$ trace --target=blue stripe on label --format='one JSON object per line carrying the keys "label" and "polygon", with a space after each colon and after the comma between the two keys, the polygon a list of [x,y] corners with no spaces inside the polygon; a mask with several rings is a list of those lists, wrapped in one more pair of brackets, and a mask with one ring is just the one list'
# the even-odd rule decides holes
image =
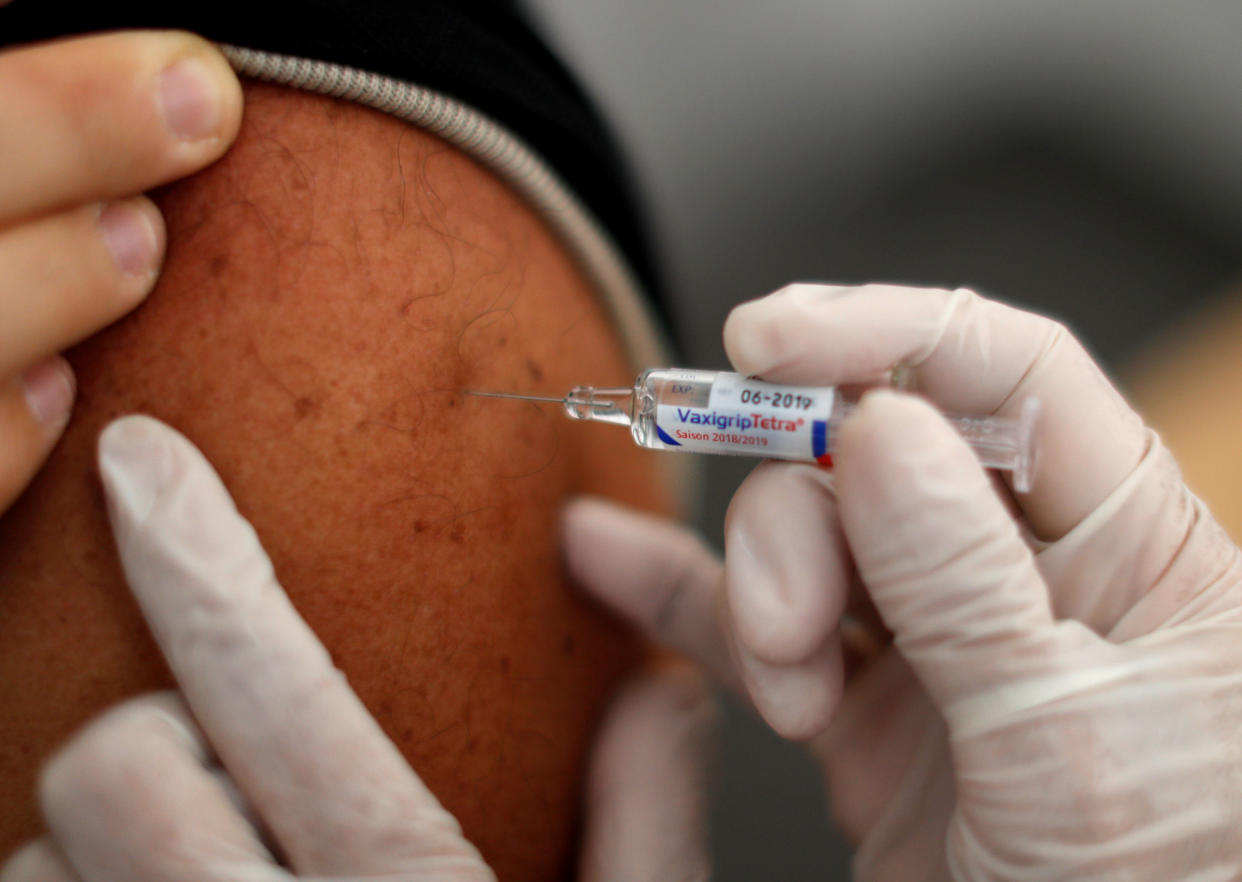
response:
{"label": "blue stripe on label", "polygon": [[666,444],[672,446],[682,446],[681,443],[675,440],[665,432],[662,428],[657,425],[656,428],[657,434],[660,440]]}
{"label": "blue stripe on label", "polygon": [[827,453],[827,421],[820,420],[812,421],[812,453],[813,457],[818,458]]}

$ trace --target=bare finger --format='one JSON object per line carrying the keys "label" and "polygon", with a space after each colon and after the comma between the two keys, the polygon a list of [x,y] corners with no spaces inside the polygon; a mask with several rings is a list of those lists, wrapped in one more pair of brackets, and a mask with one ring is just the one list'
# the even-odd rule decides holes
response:
{"label": "bare finger", "polygon": [[39,363],[16,377],[0,381],[0,514],[6,510],[27,485],[44,461],[67,424],[75,393],[74,377],[69,365],[58,355]]}
{"label": "bare finger", "polygon": [[0,176],[0,224],[74,205],[129,195],[188,174],[219,157],[236,135],[241,115],[241,87],[222,55],[203,39],[183,32],[144,31],[107,34],[40,44],[0,53],[0,104],[11,123],[0,128],[0,156],[5,157],[5,173]]}
{"label": "bare finger", "polygon": [[0,376],[10,376],[21,368],[65,348],[115,320],[138,304],[153,286],[166,241],[161,213],[149,199],[139,197],[102,206],[94,204],[56,214],[0,232],[0,327]]}

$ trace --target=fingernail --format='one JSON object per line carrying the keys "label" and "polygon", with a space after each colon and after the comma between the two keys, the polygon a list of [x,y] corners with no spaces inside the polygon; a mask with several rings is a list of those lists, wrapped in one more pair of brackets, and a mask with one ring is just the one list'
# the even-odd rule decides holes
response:
{"label": "fingernail", "polygon": [[99,440],[99,461],[101,474],[108,492],[109,505],[124,509],[129,520],[140,523],[145,521],[168,478],[171,467],[169,462],[170,452],[161,440],[159,423],[147,417],[131,416],[116,420],[105,429]]}
{"label": "fingernail", "polygon": [[140,275],[149,273],[152,269],[159,246],[156,230],[146,212],[133,202],[115,202],[106,205],[100,213],[99,222],[104,241],[120,269],[127,274]]}
{"label": "fingernail", "polygon": [[205,66],[198,59],[188,58],[176,62],[161,73],[159,88],[159,102],[166,124],[173,134],[184,140],[195,140],[211,135],[217,131],[221,118],[218,92]]}
{"label": "fingernail", "polygon": [[20,379],[30,411],[41,424],[51,427],[59,427],[67,420],[74,400],[76,385],[73,373],[67,362],[59,356],[54,356],[28,369]]}

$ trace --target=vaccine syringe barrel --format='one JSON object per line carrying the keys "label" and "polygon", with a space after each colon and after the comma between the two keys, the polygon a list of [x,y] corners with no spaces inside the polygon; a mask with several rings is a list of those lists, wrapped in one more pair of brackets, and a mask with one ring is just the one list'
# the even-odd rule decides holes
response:
{"label": "vaccine syringe barrel", "polygon": [[[574,418],[628,425],[637,444],[647,448],[813,462],[831,466],[836,431],[856,405],[842,398],[834,387],[785,386],[748,378],[735,373],[689,369],[649,369],[638,377],[632,389],[601,389],[577,386],[565,399],[566,414]],[[1036,460],[1034,438],[1039,406],[1036,398],[1026,399],[1017,418],[946,416],[986,467],[1011,471],[1013,488],[1020,493],[1030,490]]]}

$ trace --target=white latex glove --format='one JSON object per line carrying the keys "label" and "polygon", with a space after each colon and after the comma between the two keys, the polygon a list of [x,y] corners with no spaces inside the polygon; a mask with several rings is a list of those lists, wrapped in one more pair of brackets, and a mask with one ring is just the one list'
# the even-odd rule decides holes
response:
{"label": "white latex glove", "polygon": [[[1030,394],[1041,398],[1040,460],[1032,493],[1016,497],[986,473],[936,410],[917,398],[887,390],[868,395],[838,438],[835,475],[789,462],[761,464],[738,491],[729,510],[723,568],[692,535],[592,500],[578,503],[566,517],[566,546],[572,572],[597,595],[742,687],[777,731],[805,738],[822,761],[835,817],[858,845],[854,873],[858,879],[1141,880],[1242,879],[1242,572],[1238,550],[1182,483],[1175,462],[1062,325],[966,293],[869,285],[852,289],[800,284],[734,310],[725,327],[726,347],[737,370],[786,384],[831,384],[868,379],[899,362],[911,367],[920,391],[947,412],[1013,415]],[[855,636],[876,610],[896,641],[886,648],[878,626],[869,647]]]}
{"label": "white latex glove", "polygon": [[[181,690],[145,696],[107,712],[61,750],[42,775],[40,798],[50,835],[18,852],[0,873],[3,882],[153,882],[309,878],[460,882],[495,879],[480,856],[360,703],[315,637],[289,603],[251,526],[240,516],[212,468],[187,440],[151,418],[129,417],[110,425],[100,440],[100,463],[112,521],[127,577]],[[594,880],[706,879],[699,756],[711,709],[706,689],[690,672],[664,669],[651,674],[625,691],[611,713],[592,773],[592,815],[583,857],[584,878]]]}

